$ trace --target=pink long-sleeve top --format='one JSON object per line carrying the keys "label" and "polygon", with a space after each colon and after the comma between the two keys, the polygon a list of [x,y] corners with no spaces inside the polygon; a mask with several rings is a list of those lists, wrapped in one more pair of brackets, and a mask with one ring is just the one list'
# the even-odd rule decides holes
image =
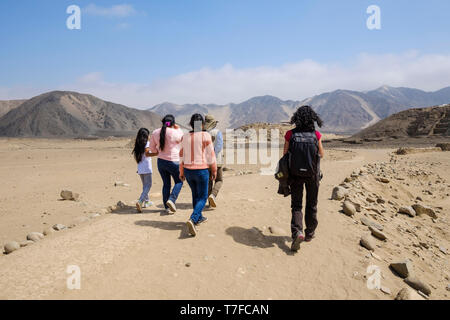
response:
{"label": "pink long-sleeve top", "polygon": [[181,142],[180,161],[180,172],[184,172],[183,168],[194,170],[205,169],[211,168],[213,173],[217,173],[217,167],[216,158],[212,141],[211,136],[208,132],[203,131],[199,132],[191,132],[184,135]]}
{"label": "pink long-sleeve top", "polygon": [[165,143],[164,150],[160,150],[160,138],[161,128],[154,130],[151,137],[150,142],[150,150],[155,153],[159,151],[158,158],[174,162],[180,162],[180,156],[181,142],[183,135],[183,131],[179,128],[175,128],[167,127],[166,130]]}

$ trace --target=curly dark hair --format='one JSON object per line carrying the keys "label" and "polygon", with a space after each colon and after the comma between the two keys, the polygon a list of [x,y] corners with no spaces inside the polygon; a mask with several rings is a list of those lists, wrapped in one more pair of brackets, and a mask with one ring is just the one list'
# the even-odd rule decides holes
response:
{"label": "curly dark hair", "polygon": [[291,124],[295,124],[297,130],[308,132],[312,132],[315,131],[315,126],[314,122],[316,122],[319,127],[322,127],[323,123],[322,119],[319,116],[310,106],[306,105],[298,108],[296,112],[293,115],[290,122]]}

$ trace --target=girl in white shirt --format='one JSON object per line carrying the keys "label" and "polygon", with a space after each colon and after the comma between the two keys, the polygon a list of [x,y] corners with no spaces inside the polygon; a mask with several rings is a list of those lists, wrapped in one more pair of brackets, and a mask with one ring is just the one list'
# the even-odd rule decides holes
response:
{"label": "girl in white shirt", "polygon": [[142,128],[138,131],[135,142],[135,146],[132,152],[136,161],[138,165],[138,170],[137,172],[140,176],[143,186],[143,190],[139,199],[136,205],[138,212],[141,213],[143,208],[151,206],[152,204],[148,197],[152,184],[152,162],[151,157],[158,155],[158,153],[150,153],[149,133],[150,134],[149,130],[145,128]]}

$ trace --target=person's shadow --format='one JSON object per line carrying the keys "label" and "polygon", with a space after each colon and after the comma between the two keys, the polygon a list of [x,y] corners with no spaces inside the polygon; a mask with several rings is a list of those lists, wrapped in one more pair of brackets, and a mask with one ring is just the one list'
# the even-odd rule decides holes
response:
{"label": "person's shadow", "polygon": [[243,244],[251,247],[268,248],[274,247],[276,245],[288,255],[294,255],[290,248],[286,243],[286,241],[291,241],[291,238],[287,236],[272,236],[264,235],[260,229],[255,227],[250,229],[246,229],[241,227],[230,227],[226,230],[226,234],[231,236],[235,242]]}
{"label": "person's shadow", "polygon": [[135,222],[136,225],[145,227],[149,227],[170,231],[175,231],[180,230],[179,239],[183,239],[192,238],[189,234],[186,225],[186,223],[180,222],[174,222],[158,221],[144,220],[140,220]]}

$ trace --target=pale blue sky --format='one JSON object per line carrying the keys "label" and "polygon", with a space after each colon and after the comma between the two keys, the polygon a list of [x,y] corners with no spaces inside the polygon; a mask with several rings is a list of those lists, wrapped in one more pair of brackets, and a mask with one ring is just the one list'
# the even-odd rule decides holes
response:
{"label": "pale blue sky", "polygon": [[[0,99],[26,97],[46,90],[67,89],[81,90],[134,106],[149,105],[168,100],[179,102],[213,102],[234,101],[260,93],[276,94],[285,98],[297,99],[327,89],[339,89],[340,83],[348,89],[362,89],[357,77],[372,77],[365,86],[382,84],[422,86],[420,81],[409,79],[418,75],[421,67],[426,76],[437,80],[431,84],[428,79],[423,85],[426,90],[445,85],[445,73],[450,62],[450,0],[411,1],[403,0],[346,0],[342,1],[328,0],[183,0],[76,1],[56,0],[22,1],[1,0],[0,5],[0,39],[2,46],[0,53]],[[391,68],[410,59],[399,71],[400,76],[377,73],[376,80],[371,70],[367,75],[367,62],[361,61],[363,54],[368,54],[372,65],[381,60]],[[74,3],[82,8],[82,30],[67,30],[66,25],[66,8]],[[382,30],[371,31],[366,28],[366,9],[371,3],[381,7]],[[298,94],[295,88],[283,89],[303,75],[316,75],[322,72],[322,76],[313,79],[318,83],[317,90],[305,89],[300,80]],[[435,66],[436,74],[431,74],[428,65],[433,61],[441,61],[444,71]],[[195,80],[197,85],[188,89],[182,87]],[[246,78],[237,89],[236,81]],[[285,65],[297,65],[291,69]],[[298,70],[295,75],[289,70]],[[142,99],[136,98],[142,92]]]}

